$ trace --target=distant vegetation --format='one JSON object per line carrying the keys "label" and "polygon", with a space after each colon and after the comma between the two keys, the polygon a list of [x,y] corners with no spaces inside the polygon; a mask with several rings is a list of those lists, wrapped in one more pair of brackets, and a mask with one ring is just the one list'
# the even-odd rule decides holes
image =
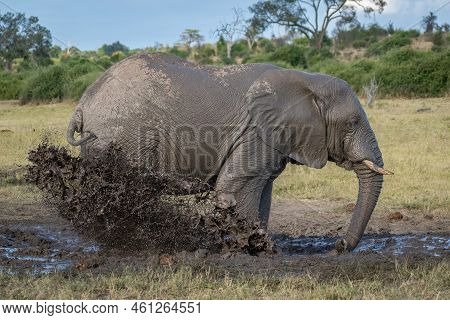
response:
{"label": "distant vegetation", "polygon": [[[378,96],[427,97],[443,96],[449,94],[450,40],[448,24],[437,25],[435,15],[424,17],[423,27],[426,32],[422,33],[418,30],[396,30],[392,23],[385,27],[376,24],[362,25],[354,18],[337,21],[334,31],[321,34],[320,30],[310,34],[290,31],[283,37],[267,38],[260,36],[270,20],[264,14],[264,3],[271,2],[286,6],[289,1],[274,0],[259,2],[249,10],[255,14],[251,19],[245,20],[242,11],[234,9],[235,17],[231,23],[224,22],[217,28],[217,43],[204,43],[204,39],[197,29],[187,29],[181,33],[179,43],[171,46],[157,45],[142,49],[131,49],[119,42],[104,45],[96,51],[81,51],[74,47],[63,49],[55,45],[51,46],[49,31],[38,24],[38,18],[10,14],[0,15],[0,31],[7,37],[7,30],[18,27],[35,31],[20,32],[23,38],[18,45],[10,47],[0,44],[0,61],[3,61],[4,70],[0,72],[0,100],[20,99],[22,103],[58,101],[66,99],[78,100],[88,86],[92,83],[110,66],[128,56],[138,52],[167,52],[200,64],[221,65],[251,63],[271,63],[282,67],[330,74],[346,80],[358,94],[363,94],[363,87],[375,78],[379,86]],[[322,37],[318,43],[317,35]]]}

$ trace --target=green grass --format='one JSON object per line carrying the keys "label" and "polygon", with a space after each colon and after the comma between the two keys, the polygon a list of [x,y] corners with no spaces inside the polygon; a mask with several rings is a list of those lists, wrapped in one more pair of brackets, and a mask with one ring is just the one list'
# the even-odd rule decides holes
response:
{"label": "green grass", "polygon": [[12,276],[0,273],[0,299],[7,299],[448,299],[450,295],[449,265],[445,263],[434,265],[424,265],[416,267],[401,265],[391,271],[376,271],[353,278],[341,273],[326,280],[314,275],[297,276],[291,275],[282,276],[266,275],[257,275],[245,273],[232,274],[222,271],[207,269],[195,270],[189,267],[144,270],[136,271],[127,270],[117,273],[113,272],[102,274],[81,273],[73,275],[56,274],[37,277],[28,275]]}

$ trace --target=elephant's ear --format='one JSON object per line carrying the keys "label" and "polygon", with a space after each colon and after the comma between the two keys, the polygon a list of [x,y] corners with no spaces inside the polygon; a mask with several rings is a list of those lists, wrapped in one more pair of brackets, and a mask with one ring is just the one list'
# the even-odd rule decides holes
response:
{"label": "elephant's ear", "polygon": [[251,85],[246,95],[246,102],[250,118],[250,124],[267,146],[271,147],[288,156],[296,162],[315,168],[323,168],[328,160],[328,155],[326,143],[326,129],[325,122],[321,114],[321,109],[317,103],[318,96],[313,90],[306,75],[311,77],[312,75],[290,70],[281,70],[277,69],[267,71]]}

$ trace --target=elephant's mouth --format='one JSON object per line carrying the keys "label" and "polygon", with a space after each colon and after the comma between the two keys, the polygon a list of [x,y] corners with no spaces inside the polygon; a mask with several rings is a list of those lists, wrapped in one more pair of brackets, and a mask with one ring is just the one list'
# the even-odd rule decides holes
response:
{"label": "elephant's mouth", "polygon": [[337,166],[344,168],[346,170],[353,170],[354,164],[349,160],[344,159],[340,161],[333,161],[335,162]]}
{"label": "elephant's mouth", "polygon": [[[380,167],[371,161],[369,160],[362,160],[362,161],[358,163],[361,163],[374,172],[375,172],[382,175],[392,175],[395,174],[391,171]],[[338,166],[343,168],[346,170],[354,170],[354,164],[352,161],[344,159],[344,160],[337,162],[339,161],[334,161]]]}

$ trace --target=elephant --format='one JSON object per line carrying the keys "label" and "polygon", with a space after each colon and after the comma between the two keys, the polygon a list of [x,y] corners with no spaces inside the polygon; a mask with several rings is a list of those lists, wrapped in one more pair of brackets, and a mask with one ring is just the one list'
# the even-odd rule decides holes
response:
{"label": "elephant", "polygon": [[[216,207],[230,208],[267,228],[271,204],[273,182],[289,163],[320,169],[330,162],[356,173],[359,183],[359,193],[347,233],[335,243],[339,252],[354,250],[362,236],[379,197],[384,175],[392,173],[385,169],[381,152],[366,115],[356,95],[345,81],[325,74],[303,72],[262,63],[222,66],[199,65],[166,53],[140,53],[124,59],[111,67],[85,91],[70,120],[67,131],[67,141],[72,145],[81,147],[81,157],[87,157],[100,153],[111,143],[117,143],[133,161],[159,170],[196,177],[214,186],[216,193]],[[82,134],[78,141],[74,136],[75,132]]]}

